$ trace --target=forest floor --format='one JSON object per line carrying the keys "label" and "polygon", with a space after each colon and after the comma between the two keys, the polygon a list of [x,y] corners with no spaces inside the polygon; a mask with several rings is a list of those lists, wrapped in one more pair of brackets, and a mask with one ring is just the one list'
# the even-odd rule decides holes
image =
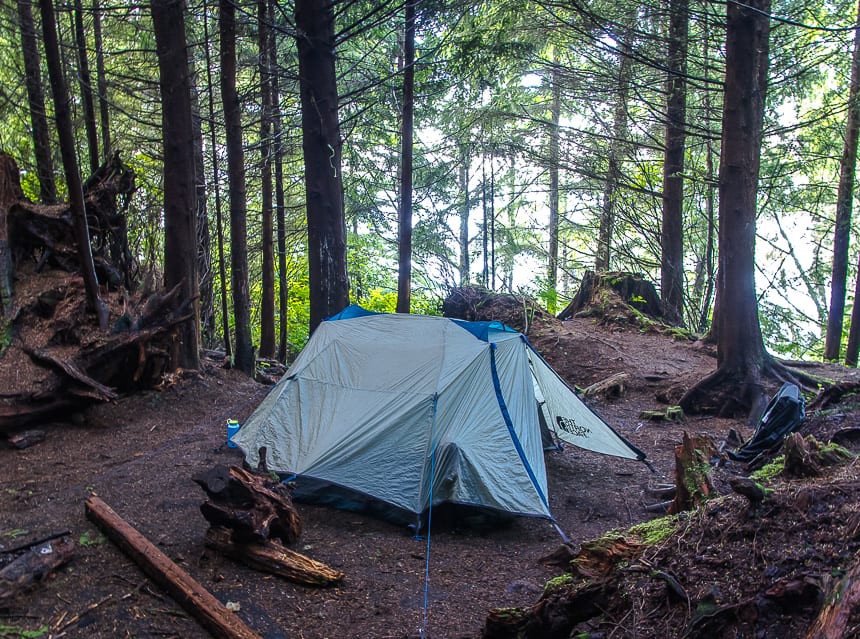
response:
{"label": "forest floor", "polygon": [[[0,613],[0,637],[154,637],[201,638],[209,635],[167,595],[153,584],[84,517],[84,500],[94,492],[222,601],[238,604],[238,615],[266,639],[402,638],[424,636],[436,639],[478,637],[491,608],[533,605],[540,597],[547,581],[562,571],[538,562],[560,548],[561,538],[548,521],[520,518],[496,529],[475,528],[444,521],[433,527],[430,544],[395,525],[357,513],[298,503],[305,530],[295,549],[346,573],[341,586],[315,590],[255,572],[203,548],[206,523],[198,509],[205,496],[191,477],[216,465],[242,463],[239,451],[225,447],[225,420],[244,420],[270,388],[209,361],[202,372],[176,378],[162,389],[139,393],[93,407],[63,423],[45,425],[47,440],[23,451],[0,445],[0,550],[67,528],[78,545],[73,561]],[[561,529],[577,544],[655,517],[644,508],[657,500],[646,493],[648,487],[673,481],[674,449],[685,433],[710,435],[719,445],[732,427],[747,436],[752,433],[745,421],[692,416],[676,421],[642,421],[640,412],[674,403],[684,389],[714,369],[716,360],[707,347],[663,333],[578,318],[550,326],[533,327],[532,342],[570,383],[583,387],[620,372],[629,374],[623,397],[592,402],[608,423],[646,453],[656,472],[637,462],[595,455],[572,447],[546,454],[550,507]],[[771,510],[750,519],[737,499],[690,518],[675,548],[660,547],[649,558],[676,577],[691,598],[681,608],[668,605],[663,586],[630,582],[618,596],[628,612],[586,628],[592,637],[681,637],[688,633],[697,602],[710,598],[718,611],[787,576],[838,574],[858,546],[858,533],[844,530],[859,507],[856,463],[843,468],[841,478],[812,481],[840,482],[838,490],[812,495],[803,508],[794,502],[807,484],[787,482],[780,512],[792,514],[790,527]],[[811,416],[803,430],[824,439],[838,428],[857,424],[857,408],[850,407]],[[792,637],[814,617],[817,607],[812,604],[806,615],[768,629],[736,626],[733,637]],[[856,379],[856,373],[837,366],[817,365],[804,370],[831,379]]]}

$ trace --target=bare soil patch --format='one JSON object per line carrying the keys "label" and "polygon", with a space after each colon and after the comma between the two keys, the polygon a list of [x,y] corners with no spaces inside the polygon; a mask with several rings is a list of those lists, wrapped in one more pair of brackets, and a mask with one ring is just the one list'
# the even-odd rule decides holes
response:
{"label": "bare soil patch", "polygon": [[[542,594],[545,582],[560,571],[537,561],[560,547],[560,537],[547,521],[521,518],[499,527],[477,527],[466,521],[437,521],[429,543],[396,526],[364,514],[299,503],[304,532],[295,549],[347,574],[340,587],[316,590],[252,571],[203,548],[207,524],[198,509],[205,496],[190,478],[218,464],[241,463],[240,453],[225,446],[225,422],[229,417],[244,421],[269,388],[210,362],[201,373],[177,378],[162,390],[142,392],[91,408],[47,428],[46,442],[23,450],[0,447],[0,549],[68,528],[79,546],[74,561],[0,614],[0,636],[17,636],[10,628],[45,631],[42,636],[103,638],[130,637],[204,637],[209,636],[85,519],[83,503],[94,491],[223,602],[235,602],[244,621],[266,638],[416,637],[425,626],[427,637],[439,638],[478,637],[490,608],[532,605]],[[625,396],[614,400],[595,400],[594,406],[616,430],[646,452],[657,473],[639,463],[599,456],[572,448],[547,454],[550,505],[559,525],[575,544],[651,518],[643,507],[654,500],[643,492],[647,486],[672,480],[673,450],[683,432],[708,434],[720,443],[730,427],[751,433],[743,422],[695,417],[666,422],[642,421],[641,410],[661,408],[716,366],[712,354],[695,343],[625,325],[600,326],[590,319],[576,318],[563,323],[545,322],[529,339],[572,384],[583,387],[621,371],[630,374]],[[814,534],[828,523],[809,509],[797,513],[792,528],[771,536],[767,517],[748,517],[739,498],[716,510],[695,514],[702,527],[684,536],[684,547],[654,549],[651,560],[674,573],[696,597],[716,588],[719,602],[729,601],[746,584],[793,574],[788,562],[808,562],[813,554],[828,557],[824,566],[836,566],[854,546],[838,544],[843,531]],[[685,622],[673,608],[665,608],[659,624],[642,621],[666,594],[662,584],[632,582],[622,600],[634,616],[612,629],[595,625],[591,630],[616,637],[633,636],[626,629],[639,627],[636,637],[684,636]],[[822,513],[841,519],[856,505],[858,495],[845,488],[813,499]],[[855,411],[830,411],[809,424],[820,436],[853,422]],[[798,491],[789,484],[773,507],[794,514]],[[735,561],[724,543],[735,535],[749,552]],[[845,379],[844,368],[820,366],[817,374]],[[777,626],[787,638],[797,627],[785,624]]]}

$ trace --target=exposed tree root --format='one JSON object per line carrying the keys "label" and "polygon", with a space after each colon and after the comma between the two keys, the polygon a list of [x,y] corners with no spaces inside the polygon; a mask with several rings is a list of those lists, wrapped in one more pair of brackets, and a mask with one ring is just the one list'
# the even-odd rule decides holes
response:
{"label": "exposed tree root", "polygon": [[775,358],[767,356],[760,366],[756,366],[751,363],[745,367],[734,367],[722,366],[685,392],[679,403],[686,414],[714,414],[720,417],[736,417],[740,415],[748,415],[750,423],[757,423],[768,403],[770,394],[766,382],[773,382],[775,386],[788,382],[807,389],[816,388],[826,382],[821,379],[802,371],[790,368]]}

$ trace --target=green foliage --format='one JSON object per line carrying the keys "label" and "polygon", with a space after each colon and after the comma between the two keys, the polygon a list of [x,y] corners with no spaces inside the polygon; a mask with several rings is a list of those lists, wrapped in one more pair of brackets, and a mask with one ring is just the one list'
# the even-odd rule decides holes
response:
{"label": "green foliage", "polygon": [[[14,528],[0,532],[0,536],[13,540],[25,535],[29,533],[26,529]],[[13,494],[17,492],[15,489],[6,489],[6,493]]]}
{"label": "green foliage", "polygon": [[767,464],[750,474],[750,478],[759,482],[766,482],[779,476],[784,469],[785,455],[779,455]]}
{"label": "green foliage", "polygon": [[[598,225],[606,202],[614,204],[611,269],[642,273],[659,282],[666,31],[666,15],[663,6],[598,1],[586,7],[504,0],[483,3],[421,3],[418,19],[413,203],[413,312],[435,313],[448,287],[476,280],[497,291],[531,290],[553,314],[585,268],[593,268]],[[795,358],[819,358],[826,311],[835,197],[850,76],[850,29],[807,29],[789,25],[773,30],[766,130],[761,165],[757,255],[761,326],[767,346],[775,354]],[[395,300],[400,125],[402,8],[357,1],[339,9],[337,58],[342,117],[344,202],[349,229],[348,264],[353,300],[372,309],[393,311]],[[138,188],[127,206],[130,249],[154,284],[160,283],[163,255],[161,115],[154,39],[148,10],[122,3],[101,6],[112,138],[136,172]],[[688,75],[687,117],[689,122],[684,179],[685,320],[694,328],[713,300],[704,298],[716,266],[706,264],[708,237],[716,222],[706,214],[715,204],[721,98],[724,7],[703,4],[691,19]],[[294,40],[282,22],[277,30],[288,235],[288,337],[292,353],[307,341],[308,298],[301,126]],[[204,168],[213,252],[216,189],[220,189],[228,265],[229,237],[217,55],[217,14],[210,4],[191,3],[187,23],[190,56],[198,86],[197,101],[206,138]],[[260,110],[254,16],[239,12],[239,88],[244,111],[252,329],[258,342],[261,288],[259,120]],[[6,63],[0,73],[5,93],[0,105],[0,147],[17,157],[24,194],[33,199],[38,194],[15,3],[0,5],[0,53]],[[552,288],[545,281],[546,250],[552,89],[562,94],[559,138],[560,282]],[[834,3],[789,2],[782,12],[812,24],[850,28],[854,9],[842,1]],[[215,112],[209,114],[206,53],[211,54]],[[610,150],[618,163],[619,179],[611,193],[608,188]],[[79,152],[85,148],[79,109],[74,113]],[[61,42],[73,42],[69,21],[59,21]],[[213,180],[213,151],[221,162],[220,184]],[[214,277],[215,295],[232,286]],[[468,277],[460,278],[460,254],[468,264]],[[628,81],[620,75],[625,59],[631,66]],[[617,113],[626,114],[626,124],[616,131]],[[0,330],[0,353],[11,336]],[[467,218],[465,243],[460,237],[460,223]],[[209,138],[210,122],[216,128],[214,145]],[[633,317],[645,331],[651,323]],[[89,40],[92,15],[85,17]]]}
{"label": "green foliage", "polygon": [[13,625],[0,622],[0,638],[5,639],[38,639],[46,636],[49,632],[49,627],[45,625],[33,630],[26,629]]}
{"label": "green foliage", "polygon": [[677,515],[668,515],[635,525],[628,529],[628,533],[634,536],[644,544],[649,545],[653,545],[662,542],[676,532],[680,524],[680,521]]}
{"label": "green foliage", "polygon": [[565,573],[555,577],[547,581],[544,588],[544,593],[548,593],[571,585],[575,583],[576,579],[572,573]]}
{"label": "green foliage", "polygon": [[83,547],[96,547],[102,545],[106,540],[104,536],[100,534],[95,535],[91,535],[90,531],[86,531],[78,538],[78,544]]}

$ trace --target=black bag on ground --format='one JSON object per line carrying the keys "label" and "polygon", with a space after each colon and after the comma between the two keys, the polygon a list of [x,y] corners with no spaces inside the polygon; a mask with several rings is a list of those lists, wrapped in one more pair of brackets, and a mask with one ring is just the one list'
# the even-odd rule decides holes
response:
{"label": "black bag on ground", "polygon": [[799,429],[805,417],[805,401],[798,387],[791,383],[784,383],[780,389],[770,401],[763,414],[752,437],[735,452],[728,452],[730,458],[741,461],[749,461],[763,452],[777,448],[787,435]]}

